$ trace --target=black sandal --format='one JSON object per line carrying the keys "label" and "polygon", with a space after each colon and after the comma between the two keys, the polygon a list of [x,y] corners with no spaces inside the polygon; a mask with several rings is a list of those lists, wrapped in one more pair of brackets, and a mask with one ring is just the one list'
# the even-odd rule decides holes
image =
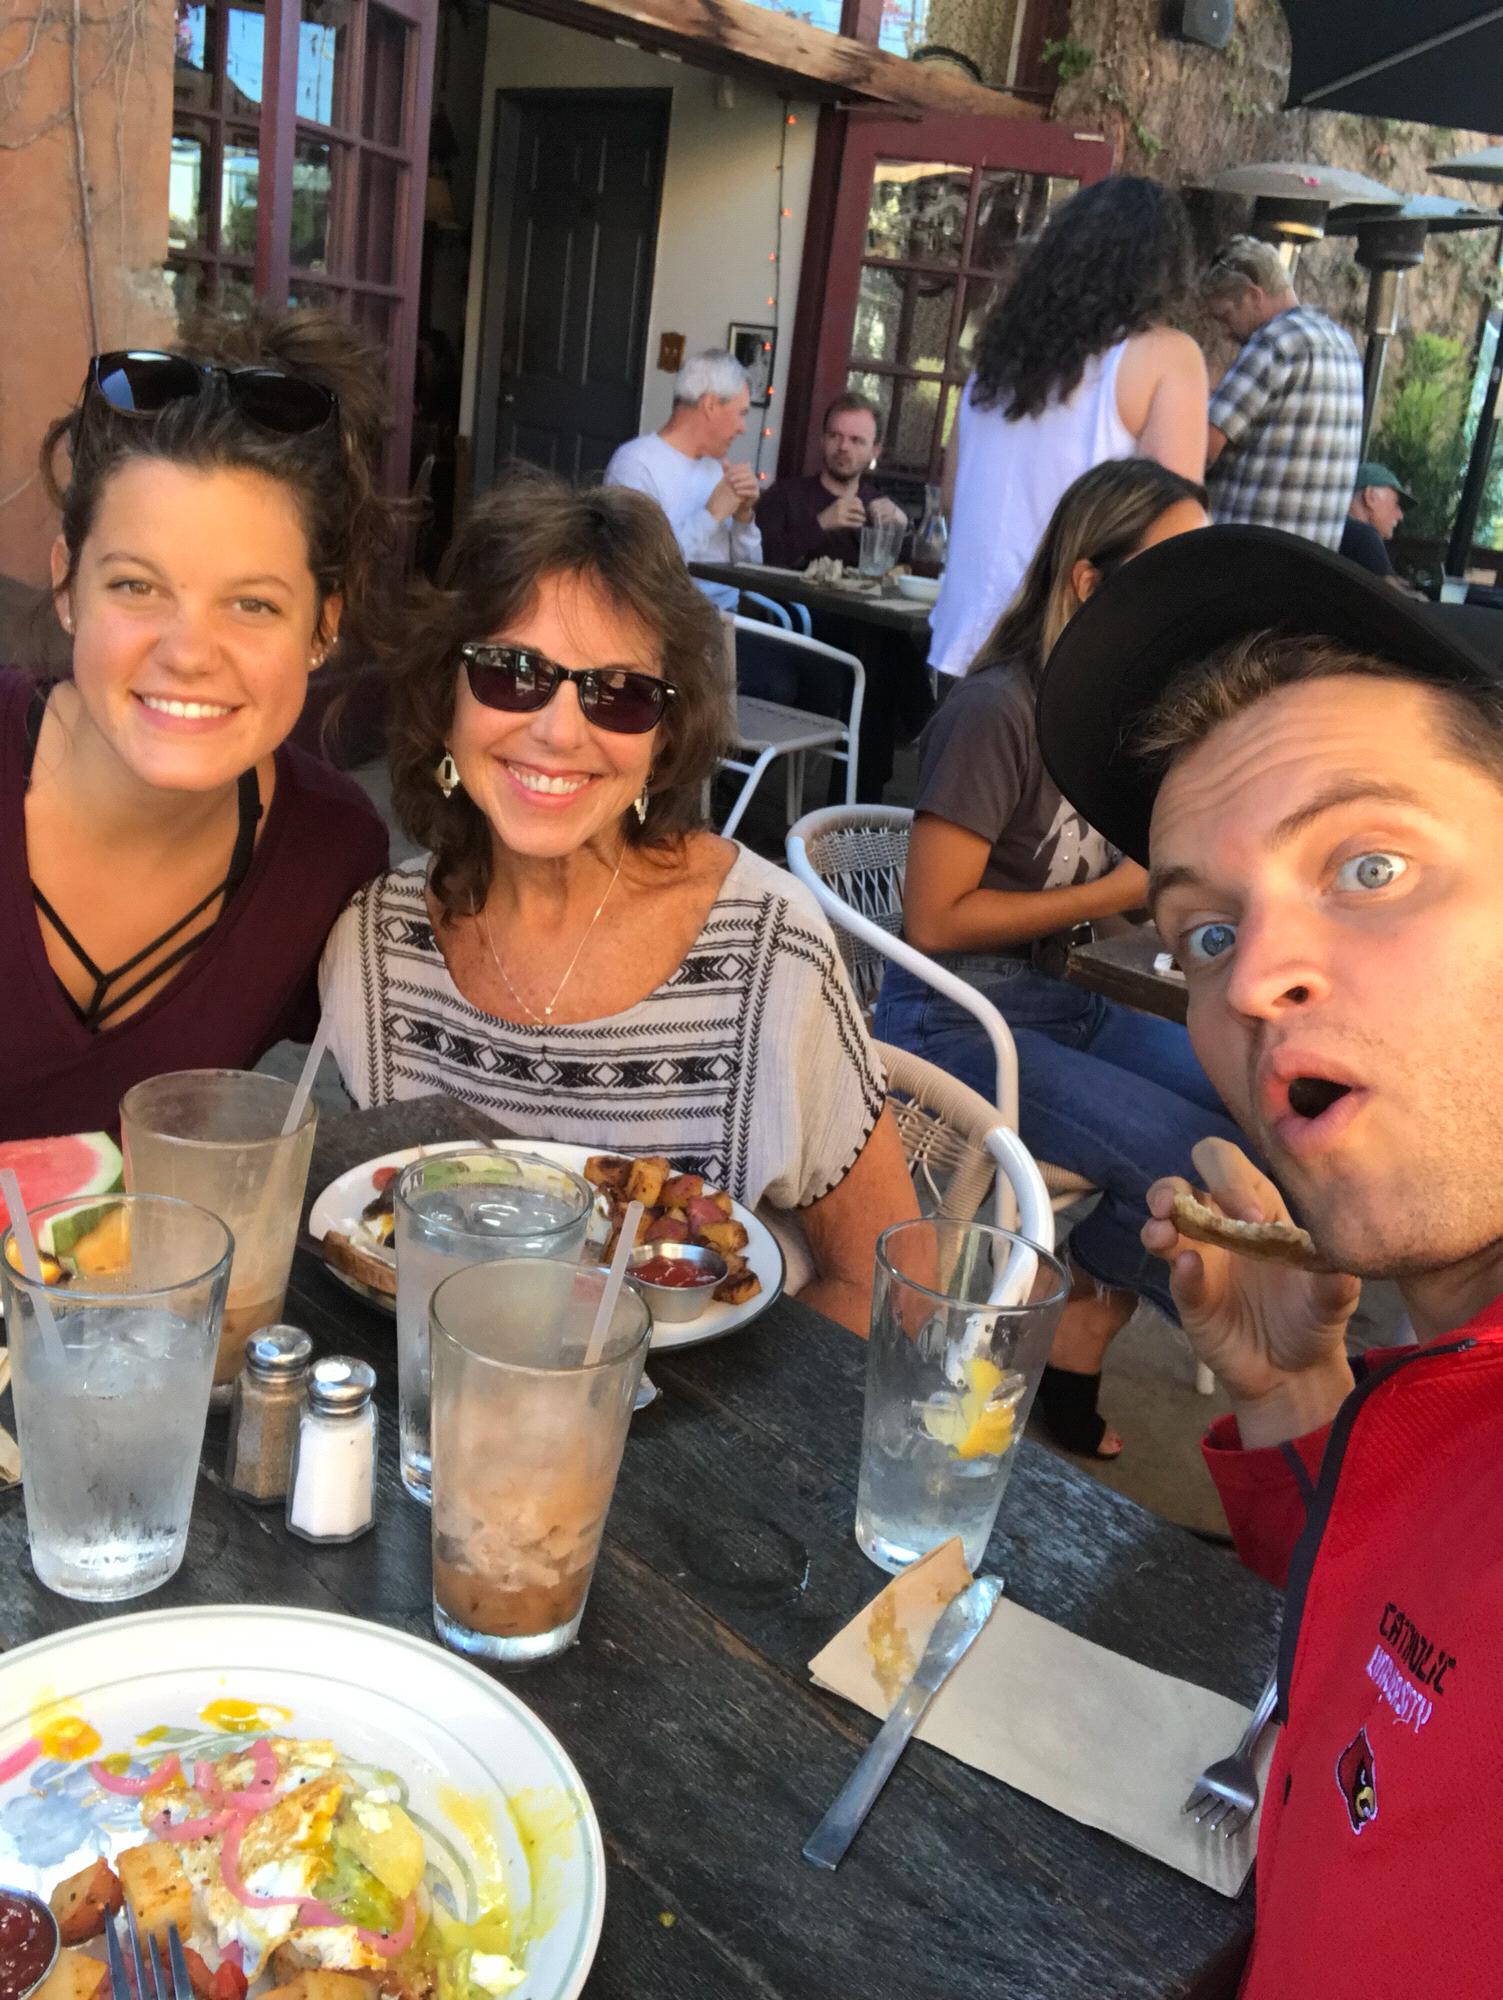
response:
{"label": "black sandal", "polygon": [[1104,1453],[1099,1449],[1108,1427],[1097,1408],[1102,1373],[1081,1373],[1046,1364],[1041,1377],[1035,1407],[1054,1442],[1064,1449],[1088,1457],[1110,1461],[1121,1453]]}

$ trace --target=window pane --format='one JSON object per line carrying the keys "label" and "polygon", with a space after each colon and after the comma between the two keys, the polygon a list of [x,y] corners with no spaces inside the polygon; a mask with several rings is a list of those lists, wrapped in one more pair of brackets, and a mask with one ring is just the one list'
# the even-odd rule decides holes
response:
{"label": "window pane", "polygon": [[228,131],[224,143],[219,250],[228,255],[254,256],[256,244],[256,211],[259,162],[256,134]]}
{"label": "window pane", "polygon": [[225,59],[226,75],[221,99],[223,109],[231,116],[253,115],[263,98],[264,23],[262,9],[251,0],[241,0],[228,11]]}
{"label": "window pane", "polygon": [[870,256],[930,263],[957,263],[962,247],[971,173],[968,168],[894,161],[879,162],[874,170],[865,253]]}
{"label": "window pane", "polygon": [[345,102],[350,45],[349,28],[350,8],[346,0],[301,0],[296,105],[298,118],[327,125],[347,126]]}
{"label": "window pane", "polygon": [[326,142],[299,135],[295,146],[290,233],[290,263],[313,272],[330,268],[332,222],[336,190],[336,171],[343,166],[342,150]]}
{"label": "window pane", "polygon": [[992,302],[999,294],[1001,287],[997,278],[986,277],[969,280],[966,286],[964,314],[958,344],[958,365],[968,370],[972,364],[975,343]]}
{"label": "window pane", "polygon": [[208,111],[212,103],[212,57],[209,10],[204,4],[192,4],[192,0],[176,0],[174,40],[174,104],[180,110]]}
{"label": "window pane", "polygon": [[986,270],[1000,270],[1012,260],[1016,245],[1039,234],[1051,210],[1073,194],[1078,184],[1073,180],[1008,170],[987,170],[982,173],[971,259],[972,266]]}
{"label": "window pane", "polygon": [[924,473],[929,466],[933,455],[940,411],[941,385],[938,381],[899,377],[894,384],[890,416],[885,432],[884,461],[890,469]]}
{"label": "window pane", "polygon": [[204,176],[206,164],[206,137],[190,127],[173,131],[170,154],[168,243],[171,250],[201,247],[205,241],[206,218],[204,194]]}
{"label": "window pane", "polygon": [[254,304],[254,293],[250,275],[216,270],[212,264],[190,264],[168,266],[167,276],[180,326],[184,324],[201,305],[212,304],[232,314],[247,314]]}
{"label": "window pane", "polygon": [[382,154],[362,153],[360,197],[357,215],[356,277],[377,284],[392,284],[397,266],[397,234],[402,226],[405,204],[402,198],[408,170]]}
{"label": "window pane", "polygon": [[364,67],[364,98],[362,132],[367,137],[392,147],[403,143],[402,119],[409,26],[374,2],[368,7]]}
{"label": "window pane", "polygon": [[881,414],[880,432],[885,438],[894,382],[892,377],[858,369],[853,369],[847,373],[846,386],[848,391],[860,394],[876,404]]}
{"label": "window pane", "polygon": [[312,307],[328,307],[336,304],[337,295],[328,289],[311,283],[299,282],[289,291],[288,302],[289,308]]}
{"label": "window pane", "polygon": [[374,295],[357,293],[354,297],[352,315],[354,322],[380,344],[389,348],[395,308],[393,300]]}

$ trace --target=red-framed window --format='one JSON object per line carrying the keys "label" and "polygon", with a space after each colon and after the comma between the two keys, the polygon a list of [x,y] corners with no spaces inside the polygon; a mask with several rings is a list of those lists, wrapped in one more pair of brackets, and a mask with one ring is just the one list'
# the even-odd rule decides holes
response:
{"label": "red-framed window", "polygon": [[233,306],[251,295],[273,302],[326,304],[364,329],[385,348],[393,394],[387,470],[390,483],[405,484],[414,360],[437,0],[176,0],[176,45],[168,265],[181,314],[206,297]]}

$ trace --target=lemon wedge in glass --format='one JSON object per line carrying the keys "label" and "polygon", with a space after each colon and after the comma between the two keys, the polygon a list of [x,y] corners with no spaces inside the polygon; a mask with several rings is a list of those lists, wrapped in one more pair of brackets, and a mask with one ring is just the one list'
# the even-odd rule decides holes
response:
{"label": "lemon wedge in glass", "polygon": [[[1002,1369],[989,1360],[978,1356],[962,1363],[965,1387],[961,1394],[932,1399],[922,1410],[923,1428],[932,1439],[953,1449],[959,1459],[1000,1456],[1011,1444],[1014,1428],[1014,1409],[1024,1385],[1020,1376],[1005,1377]],[[993,1401],[1006,1382],[1003,1398]]]}

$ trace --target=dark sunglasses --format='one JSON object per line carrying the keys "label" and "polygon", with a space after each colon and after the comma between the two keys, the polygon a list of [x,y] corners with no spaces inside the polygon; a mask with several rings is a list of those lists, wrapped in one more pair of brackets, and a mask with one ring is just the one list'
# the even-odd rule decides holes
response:
{"label": "dark sunglasses", "polygon": [[501,711],[525,713],[543,710],[563,681],[575,684],[582,713],[593,725],[608,731],[627,734],[645,733],[659,724],[667,706],[678,690],[659,676],[625,668],[569,669],[530,649],[503,644],[467,643],[460,650],[472,695],[484,705]]}
{"label": "dark sunglasses", "polygon": [[331,420],[338,408],[335,394],[317,383],[267,367],[226,368],[197,362],[185,356],[156,351],[128,350],[98,354],[91,359],[84,401],[93,393],[117,412],[152,417],[171,404],[199,396],[211,382],[222,379],[232,406],[263,429],[286,435],[313,433]]}

